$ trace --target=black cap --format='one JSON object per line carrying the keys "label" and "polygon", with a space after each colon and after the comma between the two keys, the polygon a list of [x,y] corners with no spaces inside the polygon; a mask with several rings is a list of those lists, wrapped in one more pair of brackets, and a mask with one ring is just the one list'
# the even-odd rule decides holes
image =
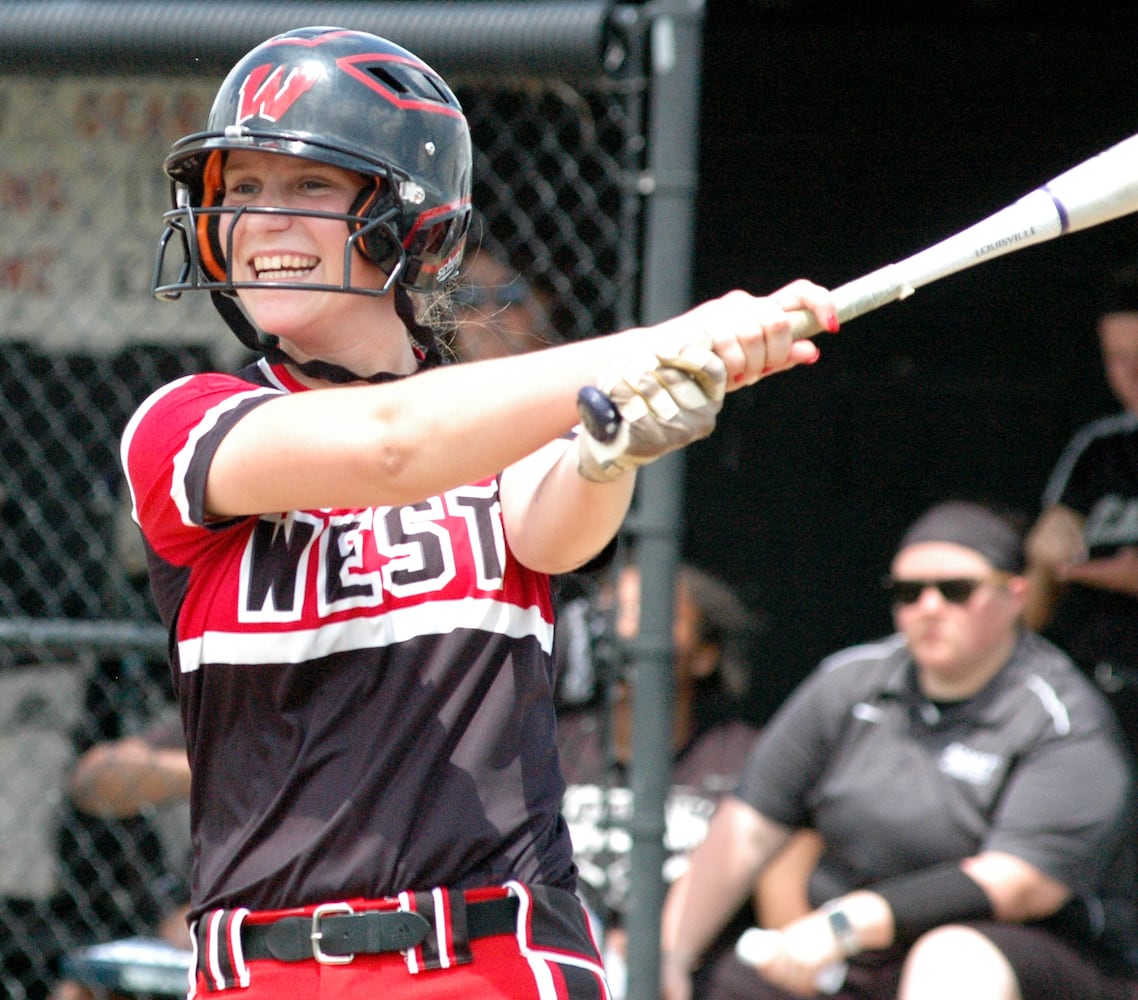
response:
{"label": "black cap", "polygon": [[947,542],[973,549],[989,561],[995,569],[1017,574],[1022,572],[1025,566],[1022,533],[1010,519],[981,504],[962,501],[949,501],[933,507],[924,514],[906,531],[898,547],[898,551],[914,544],[925,542]]}

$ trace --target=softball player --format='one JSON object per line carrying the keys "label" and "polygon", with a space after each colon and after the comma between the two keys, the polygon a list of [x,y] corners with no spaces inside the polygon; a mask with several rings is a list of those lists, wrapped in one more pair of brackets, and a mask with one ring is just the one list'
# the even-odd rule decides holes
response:
{"label": "softball player", "polygon": [[[555,751],[549,575],[580,566],[613,538],[629,506],[637,467],[711,432],[724,393],[818,356],[813,344],[791,342],[786,311],[807,307],[831,330],[838,324],[829,293],[803,280],[762,299],[736,291],[657,326],[493,361],[446,366],[439,336],[416,319],[416,301],[443,288],[459,268],[470,210],[471,152],[467,123],[449,86],[413,54],[372,34],[312,27],[273,37],[240,60],[220,87],[205,130],[176,142],[165,162],[175,195],[156,265],[156,295],[207,290],[233,331],[261,358],[237,374],[197,374],[161,387],[142,404],[123,435],[122,452],[158,607],[166,625],[192,771],[192,925],[197,949],[193,997],[606,997],[604,973],[576,895],[570,840],[559,812],[563,784]],[[578,389],[599,384],[624,418],[607,444],[576,426]],[[167,256],[185,251],[172,276]]]}

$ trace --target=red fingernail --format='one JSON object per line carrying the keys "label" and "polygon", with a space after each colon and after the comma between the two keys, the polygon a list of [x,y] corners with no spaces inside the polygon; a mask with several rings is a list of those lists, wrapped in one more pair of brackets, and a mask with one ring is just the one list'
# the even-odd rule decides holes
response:
{"label": "red fingernail", "polygon": [[840,327],[840,323],[836,309],[829,312],[826,319],[826,328],[828,332],[834,333],[839,331]]}
{"label": "red fingernail", "polygon": [[743,381],[745,377],[745,373],[739,373],[734,376],[734,382],[739,383]]}

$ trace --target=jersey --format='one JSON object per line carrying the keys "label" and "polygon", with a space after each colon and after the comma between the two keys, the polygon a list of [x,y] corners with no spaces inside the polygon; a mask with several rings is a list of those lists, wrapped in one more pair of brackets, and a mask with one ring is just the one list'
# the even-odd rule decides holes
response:
{"label": "jersey", "polygon": [[[1124,413],[1094,421],[1082,428],[1066,447],[1051,474],[1043,495],[1044,508],[1060,503],[1086,518],[1085,541],[1091,559],[1113,555],[1122,547],[1138,546],[1138,415]],[[1105,662],[1129,670],[1138,670],[1138,598],[1072,583],[1064,589],[1046,633],[1089,669]]]}
{"label": "jersey", "polygon": [[506,542],[495,476],[407,506],[289,511],[206,523],[204,486],[212,457],[227,431],[251,409],[285,393],[306,391],[284,368],[261,361],[237,374],[193,374],[159,389],[134,413],[122,440],[122,457],[148,556],[155,601],[170,634],[173,672],[192,771],[191,818],[195,855],[191,915],[215,908],[279,909],[344,898],[377,898],[439,886],[462,889],[516,880],[575,889],[570,838],[558,811],[563,791],[554,739],[551,586],[547,577],[519,565]]}
{"label": "jersey", "polygon": [[1131,760],[1102,694],[1059,649],[1034,633],[1023,633],[1008,663],[984,689],[968,701],[936,706],[921,694],[903,635],[844,650],[824,660],[772,718],[749,759],[738,795],[767,818],[792,827],[812,826],[821,834],[825,850],[808,887],[812,905],[890,877],[913,872],[988,850],[1012,854],[1071,888],[1085,913],[1125,914],[1110,933],[1130,933],[1134,914],[1134,840],[1131,821]]}

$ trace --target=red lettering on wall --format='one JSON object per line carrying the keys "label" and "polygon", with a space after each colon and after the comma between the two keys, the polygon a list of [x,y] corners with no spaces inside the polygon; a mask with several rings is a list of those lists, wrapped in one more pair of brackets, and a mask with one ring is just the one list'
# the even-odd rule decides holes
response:
{"label": "red lettering on wall", "polygon": [[89,89],[81,93],[77,100],[74,112],[74,127],[80,137],[88,140],[151,141],[164,144],[202,127],[208,113],[210,99],[207,94],[183,90],[153,90],[117,86]]}
{"label": "red lettering on wall", "polygon": [[22,173],[10,170],[0,170],[0,209],[7,214],[53,213],[58,214],[66,210],[67,200],[65,188],[58,172],[54,170],[44,170],[31,173]]}
{"label": "red lettering on wall", "polygon": [[57,258],[57,253],[50,249],[44,249],[23,255],[0,258],[0,290],[47,297],[51,292],[47,271]]}

